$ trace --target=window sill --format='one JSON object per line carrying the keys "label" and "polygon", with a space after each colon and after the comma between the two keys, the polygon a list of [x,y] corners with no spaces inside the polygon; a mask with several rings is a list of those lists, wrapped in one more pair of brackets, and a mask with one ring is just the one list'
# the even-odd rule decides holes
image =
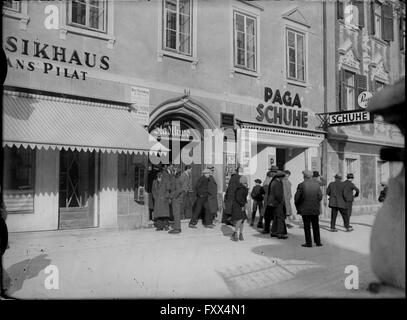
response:
{"label": "window sill", "polygon": [[196,57],[192,56],[185,55],[174,52],[163,50],[159,50],[157,53],[157,60],[158,62],[162,62],[164,56],[180,60],[188,62],[192,63],[191,64],[191,69],[196,69],[196,67],[199,61]]}
{"label": "window sill", "polygon": [[308,87],[308,84],[305,82],[303,82],[291,79],[286,79],[286,83],[290,85],[293,85],[303,87]]}
{"label": "window sill", "polygon": [[385,46],[389,46],[390,44],[389,42],[381,39],[373,35],[372,38],[372,39],[381,44]]}
{"label": "window sill", "polygon": [[91,37],[100,39],[108,41],[107,42],[107,47],[112,50],[116,39],[115,38],[112,34],[103,33],[78,27],[66,26],[64,26],[60,28],[60,39],[65,40],[66,40],[66,37],[67,33],[77,34]]}
{"label": "window sill", "polygon": [[27,29],[27,25],[30,19],[28,15],[22,13],[7,9],[3,8],[3,15],[7,17],[15,19],[20,20],[20,30],[25,30]]}
{"label": "window sill", "polygon": [[237,67],[233,67],[231,70],[230,76],[233,77],[235,73],[241,74],[256,78],[258,81],[261,77],[261,75],[257,72],[244,69]]}

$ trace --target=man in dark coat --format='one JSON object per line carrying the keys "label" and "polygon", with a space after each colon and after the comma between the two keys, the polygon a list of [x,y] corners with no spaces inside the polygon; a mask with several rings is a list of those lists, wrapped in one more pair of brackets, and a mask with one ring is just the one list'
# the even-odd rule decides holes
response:
{"label": "man in dark coat", "polygon": [[[348,175],[347,173],[347,180],[343,182],[343,195],[345,200],[345,204],[346,212],[348,216],[349,224],[350,222],[350,218],[352,213],[352,209],[354,198],[359,196],[359,190],[353,183],[354,176],[353,173],[349,173]],[[349,225],[350,229],[351,228],[353,226]]]}
{"label": "man in dark coat", "polygon": [[[264,191],[263,207],[260,213],[259,221],[257,225],[257,228],[262,228],[264,227],[263,222],[263,218],[265,217],[268,206],[267,207],[268,189],[269,185],[276,171],[268,171],[266,175],[266,177],[262,187]],[[265,231],[270,229],[270,223],[272,219],[271,218],[268,222],[267,230],[263,230],[263,233],[269,233],[269,231]]]}
{"label": "man in dark coat", "polygon": [[191,165],[186,165],[185,168],[184,172],[181,174],[180,179],[181,184],[184,192],[183,195],[183,199],[181,211],[181,218],[191,218],[192,216],[193,191],[192,184],[192,169]]}
{"label": "man in dark coat", "polygon": [[181,179],[180,180],[181,175],[180,171],[175,170],[175,177],[171,200],[172,204],[173,212],[174,223],[172,229],[167,233],[173,234],[177,234],[181,232],[181,215],[182,205],[184,194],[184,192]]}
{"label": "man in dark coat", "polygon": [[[203,172],[203,176],[198,179],[196,186],[196,195],[197,197],[195,207],[191,218],[189,224],[189,228],[197,228],[196,225],[198,221],[199,215],[203,207],[205,211],[204,225],[211,228],[213,226],[210,220],[211,212],[208,201],[209,191],[208,193],[209,177],[211,173],[211,170],[206,168]],[[210,224],[206,225],[207,222],[210,222]]]}
{"label": "man in dark coat", "polygon": [[156,179],[153,183],[152,190],[152,194],[154,198],[154,207],[153,216],[156,221],[156,229],[157,231],[169,229],[170,207],[169,205],[171,201],[171,190],[170,181],[169,177],[165,175],[161,172],[159,172]]}
{"label": "man in dark coat", "polygon": [[285,202],[284,191],[282,179],[285,175],[283,171],[277,171],[273,179],[270,184],[269,191],[268,200],[268,204],[272,209],[273,222],[271,228],[271,237],[276,237],[279,239],[287,239],[287,230],[285,222],[286,217]]}
{"label": "man in dark coat", "polygon": [[311,228],[311,223],[312,225],[314,241],[317,246],[322,246],[320,238],[319,222],[320,206],[320,202],[322,199],[322,192],[320,188],[320,184],[312,178],[312,172],[308,170],[304,170],[303,172],[304,181],[298,185],[295,195],[294,199],[298,214],[302,216],[304,227],[305,237],[306,243],[301,246],[306,247],[312,247]]}
{"label": "man in dark coat", "polygon": [[209,228],[214,227],[213,221],[216,215],[217,215],[218,207],[218,190],[217,183],[214,177],[214,173],[213,169],[207,168],[211,170],[208,178],[208,205],[209,211],[208,215],[205,211],[205,215],[204,226]]}
{"label": "man in dark coat", "polygon": [[228,186],[225,193],[224,202],[224,207],[222,219],[222,223],[230,225],[234,225],[231,221],[232,206],[234,201],[236,189],[239,187],[240,183],[239,181],[241,176],[242,170],[240,166],[236,169],[236,173],[232,175],[229,181]]}
{"label": "man in dark coat", "polygon": [[271,184],[278,170],[278,167],[272,165],[267,175],[270,179],[266,180],[269,181],[267,185],[263,186],[265,193],[263,206],[264,226],[262,233],[266,234],[270,233],[270,224],[274,217],[273,216],[273,211],[272,204],[273,198],[271,195]]}
{"label": "man in dark coat", "polygon": [[335,174],[335,181],[330,183],[327,188],[326,193],[329,197],[329,202],[328,204],[331,209],[331,227],[330,232],[337,232],[336,225],[336,220],[338,212],[339,211],[342,217],[344,224],[344,226],[348,232],[353,230],[349,226],[349,221],[348,216],[346,212],[345,205],[345,201],[343,195],[343,189],[344,185],[341,180],[342,180],[342,176],[339,174]]}
{"label": "man in dark coat", "polygon": [[[258,208],[259,212],[259,216],[261,217],[262,207],[263,209],[264,190],[260,183],[262,183],[260,179],[256,179],[255,181],[256,185],[253,188],[251,193],[251,197],[253,201],[252,210],[252,214],[251,221],[250,225],[253,227],[257,210]],[[260,218],[259,221],[260,223]]]}

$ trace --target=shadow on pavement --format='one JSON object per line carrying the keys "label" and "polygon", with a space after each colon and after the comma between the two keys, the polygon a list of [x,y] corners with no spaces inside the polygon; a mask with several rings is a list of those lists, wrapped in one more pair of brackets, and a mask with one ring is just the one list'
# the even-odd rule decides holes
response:
{"label": "shadow on pavement", "polygon": [[222,232],[224,236],[229,237],[233,234],[234,230],[232,226],[222,224],[221,229]]}
{"label": "shadow on pavement", "polygon": [[32,259],[26,259],[12,265],[4,272],[2,281],[4,286],[7,290],[7,294],[11,295],[22,288],[24,281],[28,279],[34,278],[44,269],[51,263],[51,259],[47,258],[47,254],[41,254]]}

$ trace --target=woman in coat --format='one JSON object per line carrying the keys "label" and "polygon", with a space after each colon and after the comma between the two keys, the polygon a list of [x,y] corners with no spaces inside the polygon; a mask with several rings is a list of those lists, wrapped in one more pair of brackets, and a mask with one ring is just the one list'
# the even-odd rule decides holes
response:
{"label": "woman in coat", "polygon": [[205,223],[203,223],[207,226],[213,226],[213,220],[215,217],[217,213],[218,209],[218,197],[217,199],[218,189],[217,184],[215,179],[214,178],[213,173],[212,171],[208,179],[208,206],[210,211],[210,215],[205,215],[206,219]]}
{"label": "woman in coat", "polygon": [[[245,176],[241,176],[239,180],[239,185],[235,192],[234,200],[232,206],[232,219],[234,223],[235,227],[235,231],[232,235],[232,240],[236,241],[240,240],[244,240],[242,232],[243,232],[244,220],[248,219],[247,218],[246,210],[245,209],[247,201],[248,193],[249,192],[248,187],[247,179]],[[239,236],[237,235],[239,231]]]}
{"label": "woman in coat", "polygon": [[154,199],[154,210],[153,215],[156,220],[156,231],[163,230],[163,229],[168,230],[169,228],[170,208],[169,207],[171,199],[171,187],[169,179],[162,175],[162,172],[159,172],[156,179],[153,183],[152,192]]}

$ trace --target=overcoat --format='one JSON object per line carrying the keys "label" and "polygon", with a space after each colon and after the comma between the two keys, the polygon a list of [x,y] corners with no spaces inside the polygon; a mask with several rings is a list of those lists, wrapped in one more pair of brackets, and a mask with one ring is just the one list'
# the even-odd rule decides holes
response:
{"label": "overcoat", "polygon": [[234,199],[235,193],[240,183],[239,181],[240,179],[240,175],[236,173],[231,176],[227,189],[225,193],[224,204],[225,208],[224,209],[224,214],[229,215],[231,215],[232,211],[232,206]]}
{"label": "overcoat", "polygon": [[171,197],[171,191],[170,180],[163,176],[160,183],[156,178],[153,183],[152,192],[154,199],[154,210],[153,214],[154,218],[163,217],[170,217],[170,210],[169,206]]}
{"label": "overcoat", "polygon": [[330,183],[327,188],[326,193],[329,197],[329,202],[328,204],[330,208],[344,208],[346,207],[345,200],[343,194],[344,184],[340,181],[336,181]]}
{"label": "overcoat", "polygon": [[298,214],[303,215],[320,215],[320,202],[322,199],[322,192],[319,183],[313,179],[306,179],[301,183],[297,186],[297,190],[294,197],[295,205],[297,209]]}
{"label": "overcoat", "polygon": [[283,178],[282,180],[283,184],[284,198],[285,201],[286,215],[289,216],[292,214],[291,201],[292,196],[292,192],[291,187],[292,187],[291,183],[287,178]]}
{"label": "overcoat", "polygon": [[[359,196],[359,189],[354,185],[352,181],[348,180],[347,180],[343,182],[342,181],[343,187],[343,194],[345,201],[345,207],[347,208],[351,208],[354,200],[354,198]],[[353,194],[353,191],[355,191],[355,194]]]}
{"label": "overcoat", "polygon": [[218,189],[217,184],[214,178],[215,177],[210,176],[208,180],[208,205],[211,212],[212,213],[216,213],[218,210],[218,202],[217,193]]}
{"label": "overcoat", "polygon": [[240,183],[235,192],[235,196],[232,205],[232,220],[236,221],[239,220],[243,219],[243,220],[247,219],[247,215],[245,209],[244,209],[247,202],[248,191],[249,191],[247,187]]}
{"label": "overcoat", "polygon": [[265,204],[273,208],[273,216],[276,217],[285,217],[285,204],[283,184],[281,177],[277,176],[275,176],[272,180],[269,186],[269,189],[267,201]]}
{"label": "overcoat", "polygon": [[260,214],[262,215],[260,216],[264,216],[265,212],[267,208],[268,192],[269,185],[271,181],[271,179],[269,180],[266,179],[264,182],[263,187],[264,192],[263,206]]}

